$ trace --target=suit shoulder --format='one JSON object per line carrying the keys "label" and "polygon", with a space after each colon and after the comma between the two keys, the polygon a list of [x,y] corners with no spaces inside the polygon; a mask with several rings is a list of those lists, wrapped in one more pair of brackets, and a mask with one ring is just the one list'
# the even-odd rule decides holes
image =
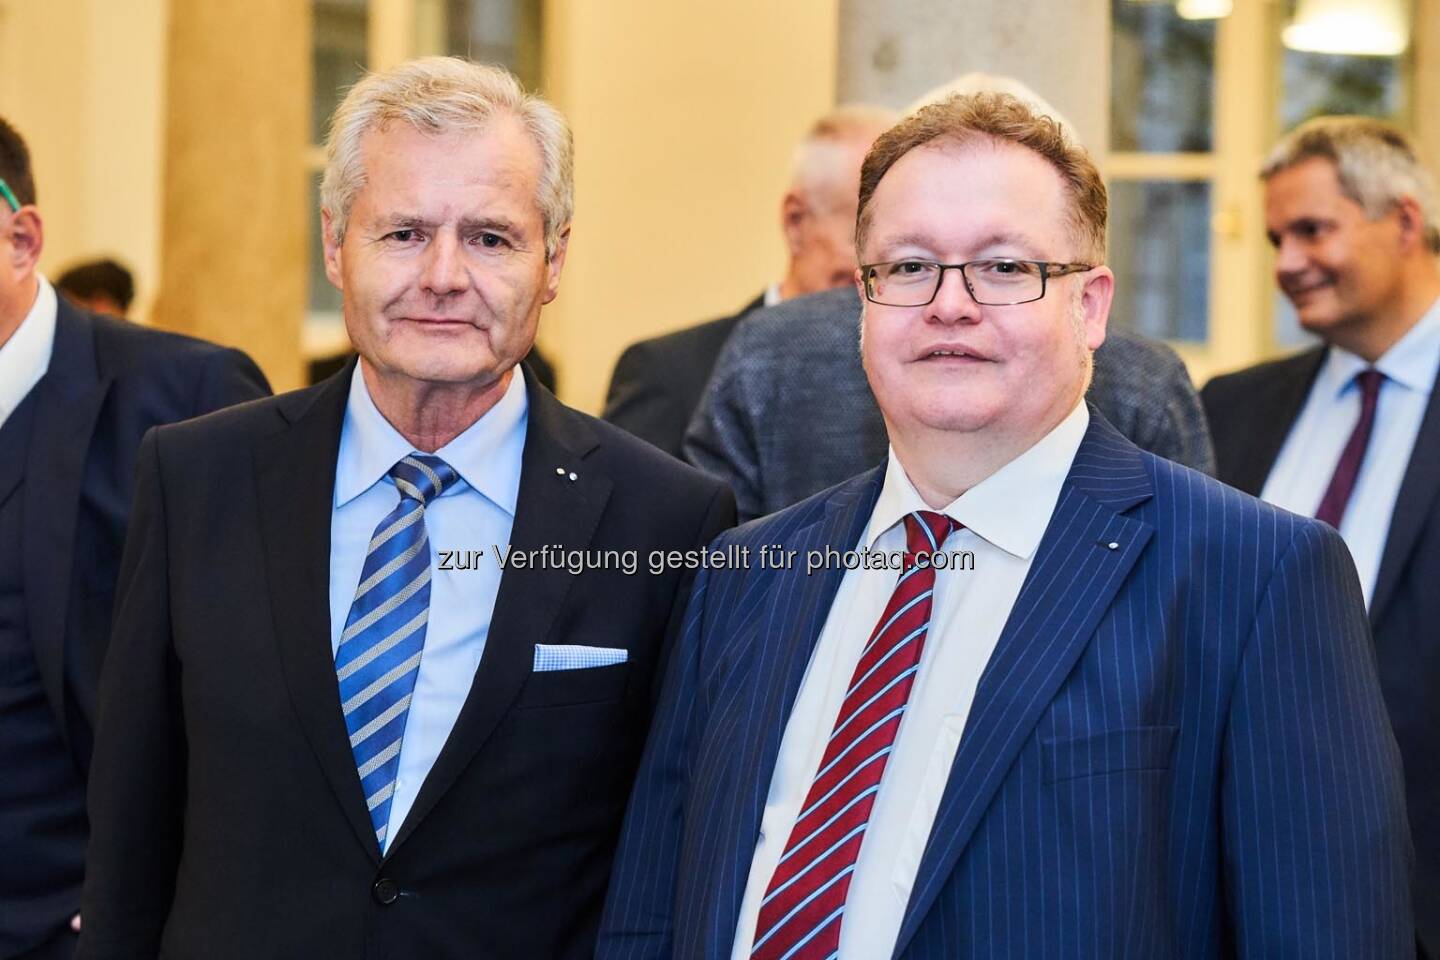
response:
{"label": "suit shoulder", "polygon": [[283,429],[296,412],[307,408],[325,385],[319,385],[235,404],[193,418],[160,426],[158,430],[166,446],[186,450],[236,448],[252,439],[267,435]]}
{"label": "suit shoulder", "polygon": [[745,522],[724,534],[726,540],[742,545],[756,547],[767,544],[782,544],[790,542],[797,532],[824,519],[835,510],[844,508],[867,498],[873,500],[878,493],[885,469],[883,465],[864,472],[773,513]]}
{"label": "suit shoulder", "polygon": [[240,352],[212,342],[183,334],[151,328],[121,319],[99,314],[87,314],[95,333],[96,348],[100,361],[108,371],[118,376],[142,372],[189,372],[224,354]]}
{"label": "suit shoulder", "polygon": [[1148,509],[1149,520],[1158,527],[1169,525],[1173,532],[1209,549],[1223,549],[1239,540],[1256,543],[1258,549],[1269,549],[1277,559],[1297,538],[1317,536],[1322,540],[1340,542],[1339,534],[1323,522],[1296,514],[1252,496],[1201,472],[1142,450],[1141,456],[1152,483],[1153,497]]}
{"label": "suit shoulder", "polygon": [[657,483],[663,491],[686,490],[710,497],[726,487],[724,483],[614,425],[567,406],[563,408],[567,416],[572,417],[593,432],[599,444],[592,457],[620,481],[629,477],[644,478],[645,488],[643,495],[654,497]]}
{"label": "suit shoulder", "polygon": [[1176,376],[1188,377],[1185,365],[1174,349],[1165,343],[1128,330],[1117,329],[1109,331],[1104,342],[1095,352],[1094,359],[1097,366],[1105,365],[1129,369],[1165,378]]}
{"label": "suit shoulder", "polygon": [[1291,382],[1296,379],[1308,376],[1321,358],[1324,348],[1314,348],[1289,356],[1264,362],[1236,371],[1212,377],[1200,391],[1208,411],[1213,405],[1240,402],[1267,393],[1278,384]]}
{"label": "suit shoulder", "polygon": [[741,316],[735,315],[710,320],[678,330],[637,341],[626,348],[621,357],[642,357],[659,361],[687,357],[695,353],[707,351],[717,352],[733,331]]}

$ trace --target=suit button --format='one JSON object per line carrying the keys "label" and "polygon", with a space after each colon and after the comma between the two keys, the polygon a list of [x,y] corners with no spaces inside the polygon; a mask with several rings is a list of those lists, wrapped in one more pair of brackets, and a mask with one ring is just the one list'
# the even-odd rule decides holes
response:
{"label": "suit button", "polygon": [[375,900],[382,905],[391,905],[398,899],[400,891],[398,886],[392,879],[382,878],[373,884],[372,893]]}

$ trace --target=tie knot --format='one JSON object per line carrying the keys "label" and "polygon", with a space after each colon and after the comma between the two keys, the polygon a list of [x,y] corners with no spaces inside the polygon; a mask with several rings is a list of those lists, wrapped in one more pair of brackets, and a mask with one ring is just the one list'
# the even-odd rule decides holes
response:
{"label": "tie knot", "polygon": [[418,501],[424,506],[453,486],[459,475],[441,459],[432,455],[412,453],[396,463],[389,473],[402,497]]}
{"label": "tie knot", "polygon": [[1373,367],[1369,367],[1357,374],[1356,379],[1360,387],[1362,395],[1362,402],[1373,402],[1376,397],[1385,377],[1383,373]]}
{"label": "tie knot", "polygon": [[904,521],[907,538],[907,552],[914,554],[932,554],[939,551],[949,534],[960,528],[960,524],[945,514],[932,511],[916,511],[905,516]]}

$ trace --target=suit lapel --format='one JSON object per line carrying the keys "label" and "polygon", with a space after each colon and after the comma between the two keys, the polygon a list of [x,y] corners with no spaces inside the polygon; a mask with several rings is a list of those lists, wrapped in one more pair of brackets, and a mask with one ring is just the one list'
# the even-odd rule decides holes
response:
{"label": "suit lapel", "polygon": [[1397,497],[1387,534],[1370,609],[1371,626],[1378,625],[1393,596],[1402,572],[1425,524],[1440,488],[1440,376],[1431,393]]}
{"label": "suit lapel", "polygon": [[256,452],[256,479],[267,583],[281,659],[294,711],[337,800],[363,846],[378,864],[380,853],[361,790],[341,708],[330,640],[329,577],[334,484],[340,437],[354,361],[315,389],[281,398],[280,412],[290,422],[287,428],[258,442]]}
{"label": "suit lapel", "polygon": [[[454,726],[389,850],[398,849],[465,769],[508,712],[532,670],[535,644],[545,641],[575,577],[565,569],[523,569],[512,566],[503,572],[484,652],[469,693]],[[527,376],[528,421],[511,547],[519,553],[558,543],[572,549],[585,549],[590,544],[612,490],[611,479],[582,462],[599,442],[582,418],[568,410]]]}
{"label": "suit lapel", "polygon": [[1284,373],[1268,384],[1266,394],[1258,398],[1252,417],[1246,422],[1247,452],[1237,459],[1233,475],[1226,480],[1242,491],[1258,497],[1301,410],[1326,356],[1326,348],[1316,348],[1285,362]]}
{"label": "suit lapel", "polygon": [[23,540],[25,552],[24,583],[31,636],[44,689],[67,740],[64,675],[66,614],[69,608],[74,537],[86,459],[96,421],[114,377],[99,372],[93,326],[88,318],[57,296],[56,332],[49,369],[35,387],[36,399],[26,474],[37,481],[24,486]]}
{"label": "suit lapel", "polygon": [[1034,727],[1090,641],[1091,635],[1152,535],[1153,527],[1122,512],[1151,496],[1151,484],[1138,450],[1091,410],[1093,419],[1074,461],[1028,575],[977,688],[975,699],[916,877],[894,954],[901,955],[950,875],[1016,757],[1033,734]]}
{"label": "suit lapel", "polygon": [[[762,657],[751,675],[753,685],[749,702],[741,711],[749,727],[763,732],[759,738],[736,736],[738,750],[729,769],[735,773],[728,782],[748,785],[748,790],[734,790],[724,819],[737,825],[729,835],[732,843],[722,854],[731,860],[726,868],[708,872],[715,882],[708,900],[717,916],[709,929],[734,932],[745,886],[728,882],[728,878],[748,874],[781,741],[806,671],[845,571],[839,564],[829,564],[813,575],[808,575],[798,566],[775,574],[790,581],[771,587],[775,601],[757,629],[766,637],[779,638],[770,656]],[[821,517],[785,538],[783,546],[803,558],[809,550],[850,550],[859,542],[883,483],[883,465],[835,490]]]}

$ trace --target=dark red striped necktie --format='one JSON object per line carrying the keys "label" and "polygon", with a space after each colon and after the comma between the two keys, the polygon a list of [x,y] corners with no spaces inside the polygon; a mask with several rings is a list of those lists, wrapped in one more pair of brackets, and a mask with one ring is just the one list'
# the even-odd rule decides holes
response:
{"label": "dark red striped necktie", "polygon": [[1328,487],[1314,516],[1338,530],[1358,478],[1373,427],[1380,389],[1385,375],[1373,368],[1368,368],[1356,376],[1361,390],[1361,411],[1356,424],[1343,450]]}
{"label": "dark red striped necktie", "polygon": [[905,568],[882,615],[859,658],[818,769],[760,907],[751,955],[756,960],[823,960],[836,954],[848,890],[874,802],[913,686],[930,620],[935,573],[928,559],[960,525],[943,514],[919,510],[904,517],[907,540]]}

